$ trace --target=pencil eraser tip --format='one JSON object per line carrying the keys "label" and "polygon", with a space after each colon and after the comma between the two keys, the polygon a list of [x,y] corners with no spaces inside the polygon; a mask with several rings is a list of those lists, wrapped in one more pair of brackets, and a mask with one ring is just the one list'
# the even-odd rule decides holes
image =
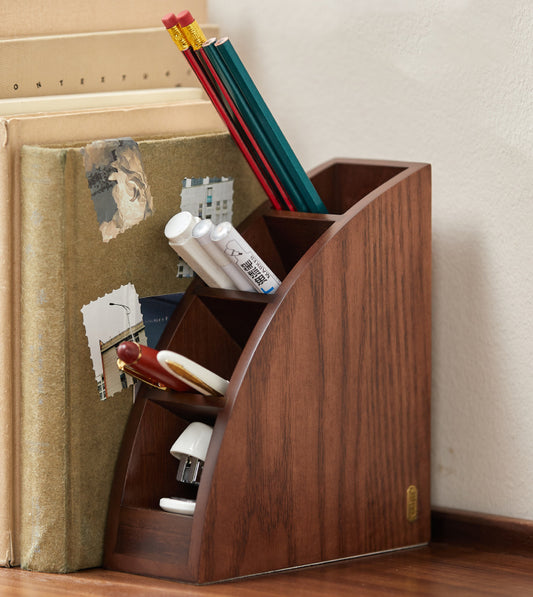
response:
{"label": "pencil eraser tip", "polygon": [[128,364],[135,362],[139,356],[139,348],[137,344],[133,342],[129,341],[123,341],[117,348],[117,356],[123,361]]}
{"label": "pencil eraser tip", "polygon": [[194,19],[191,14],[188,10],[185,10],[180,12],[177,16],[177,21],[181,27],[185,27],[189,25],[194,22]]}
{"label": "pencil eraser tip", "polygon": [[167,29],[169,29],[177,25],[178,24],[178,20],[175,14],[171,13],[168,14],[162,18],[162,21],[164,25]]}

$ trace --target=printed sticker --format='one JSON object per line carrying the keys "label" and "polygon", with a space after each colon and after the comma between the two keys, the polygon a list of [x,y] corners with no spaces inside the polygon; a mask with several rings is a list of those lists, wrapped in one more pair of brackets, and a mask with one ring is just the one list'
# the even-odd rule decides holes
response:
{"label": "printed sticker", "polygon": [[103,241],[108,242],[116,236],[147,218],[153,213],[153,201],[147,179],[143,169],[140,151],[136,142],[131,137],[96,141],[85,146],[82,150],[86,175]]}
{"label": "printed sticker", "polygon": [[[202,178],[186,178],[182,179],[182,185],[180,210],[189,212],[203,219],[211,219],[215,225],[224,221],[231,221],[233,213],[233,177],[204,177]],[[195,275],[191,267],[180,257],[178,261],[177,278],[191,278]]]}
{"label": "printed sticker", "polygon": [[203,178],[186,178],[182,180],[181,203],[181,211],[187,211],[203,219],[211,219],[215,225],[224,221],[231,221],[233,212],[233,178],[229,177],[207,177]]}
{"label": "printed sticker", "polygon": [[140,301],[134,286],[130,283],[99,298],[82,307],[83,318],[100,399],[104,400],[132,384],[135,380],[117,368],[117,347],[122,341],[130,340],[146,345],[146,332],[141,311]]}

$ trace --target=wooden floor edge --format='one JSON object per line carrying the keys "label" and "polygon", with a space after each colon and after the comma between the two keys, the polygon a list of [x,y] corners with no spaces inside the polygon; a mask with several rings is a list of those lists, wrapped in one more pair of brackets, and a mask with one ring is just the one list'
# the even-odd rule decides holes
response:
{"label": "wooden floor edge", "polygon": [[432,543],[449,543],[481,548],[492,551],[520,553],[527,555],[533,555],[533,520],[521,519],[449,508],[433,507],[431,513]]}

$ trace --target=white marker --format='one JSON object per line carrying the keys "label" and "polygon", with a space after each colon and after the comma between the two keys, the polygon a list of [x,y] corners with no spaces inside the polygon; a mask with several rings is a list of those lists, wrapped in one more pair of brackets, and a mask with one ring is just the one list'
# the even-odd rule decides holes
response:
{"label": "white marker", "polygon": [[201,219],[194,216],[189,212],[183,211],[174,216],[167,222],[164,232],[168,240],[170,245],[178,254],[198,275],[208,286],[216,288],[236,289],[236,287],[227,275],[213,260],[200,245],[196,239],[192,238],[192,231],[194,227]]}
{"label": "white marker", "polygon": [[260,292],[267,294],[274,293],[280,285],[282,283],[252,248],[237,231],[230,222],[223,222],[215,227],[211,234],[211,238],[221,251],[240,268],[250,282]]}
{"label": "white marker", "polygon": [[205,219],[197,223],[192,230],[192,237],[196,239],[213,260],[223,269],[239,290],[256,292],[255,288],[236,264],[228,258],[228,256],[224,253],[215,245],[210,236],[215,226],[211,219]]}

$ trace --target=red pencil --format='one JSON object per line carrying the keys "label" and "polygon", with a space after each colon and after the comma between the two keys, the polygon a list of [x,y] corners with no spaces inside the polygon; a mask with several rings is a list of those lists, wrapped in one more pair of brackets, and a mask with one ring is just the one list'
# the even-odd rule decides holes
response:
{"label": "red pencil", "polygon": [[230,114],[234,116],[240,128],[258,156],[281,198],[289,210],[294,211],[295,209],[284,188],[249,128],[246,122],[225,86],[211,60],[203,48],[204,44],[214,43],[216,39],[207,40],[201,29],[188,10],[183,10],[176,17],[178,28],[195,53],[199,58],[202,65],[212,84],[219,93]]}
{"label": "red pencil", "polygon": [[[228,129],[274,207],[279,210],[283,209],[281,201],[285,202],[289,209],[295,210],[261,150],[234,106],[228,103],[228,108],[219,94],[222,90],[214,78],[210,79],[211,73],[207,74],[200,58],[184,35],[179,25],[176,15],[170,14],[162,19],[163,23],[174,41],[187,60],[217,111],[225,123]],[[195,23],[187,10],[180,13],[185,29],[190,29],[197,47],[205,38],[199,27],[194,27]],[[232,116],[237,118],[237,124],[233,121]]]}
{"label": "red pencil", "polygon": [[[195,51],[201,56],[202,60],[223,96],[240,125],[246,133],[254,148],[262,158],[265,166],[284,202],[290,211],[295,211],[295,207],[282,186],[277,176],[272,169],[268,161],[259,147],[248,127],[241,114],[213,66],[209,58],[202,47]],[[205,43],[213,43],[216,39],[211,39]]]}

